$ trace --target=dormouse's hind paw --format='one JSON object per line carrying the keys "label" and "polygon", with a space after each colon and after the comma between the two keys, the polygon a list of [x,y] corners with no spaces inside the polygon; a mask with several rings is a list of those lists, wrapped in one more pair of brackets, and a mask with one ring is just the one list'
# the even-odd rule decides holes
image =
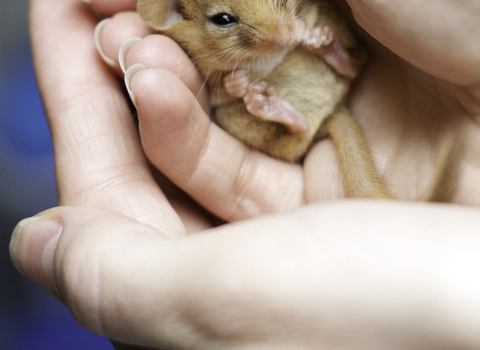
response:
{"label": "dormouse's hind paw", "polygon": [[249,75],[246,71],[242,69],[238,69],[231,72],[227,74],[224,78],[225,89],[231,96],[236,97],[244,97],[247,93],[248,87],[250,83]]}
{"label": "dormouse's hind paw", "polygon": [[303,43],[307,49],[318,54],[340,74],[345,76],[351,79],[355,78],[358,73],[358,68],[353,60],[341,43],[338,33],[331,27],[326,26],[324,27],[317,27],[307,32],[304,37]]}
{"label": "dormouse's hind paw", "polygon": [[[304,132],[308,129],[308,125],[302,115],[288,102],[281,99],[276,93],[273,87],[267,89],[267,83],[263,81],[260,82],[249,84],[247,93],[244,97],[247,110],[254,115],[266,121],[270,121],[279,123],[285,125],[290,132],[296,134]],[[266,96],[264,93],[266,89]]]}

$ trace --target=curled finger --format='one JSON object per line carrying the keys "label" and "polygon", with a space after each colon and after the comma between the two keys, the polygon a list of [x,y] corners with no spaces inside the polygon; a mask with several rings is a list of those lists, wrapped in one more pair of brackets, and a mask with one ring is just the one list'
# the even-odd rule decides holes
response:
{"label": "curled finger", "polygon": [[201,107],[192,92],[177,75],[166,69],[145,69],[137,71],[135,64],[127,72],[129,87],[136,99],[142,144],[147,155],[153,164],[176,184],[213,213],[227,220],[237,220],[271,212],[283,212],[299,206],[303,200],[303,174],[301,165],[279,161],[256,151],[251,150],[243,143],[237,140],[213,123]]}

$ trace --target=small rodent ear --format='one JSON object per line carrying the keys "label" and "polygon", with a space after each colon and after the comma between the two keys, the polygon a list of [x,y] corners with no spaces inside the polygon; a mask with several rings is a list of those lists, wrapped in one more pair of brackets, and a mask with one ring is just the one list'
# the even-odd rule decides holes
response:
{"label": "small rodent ear", "polygon": [[170,28],[174,23],[182,20],[183,18],[181,14],[177,10],[177,0],[138,0],[137,11],[148,26],[156,30],[165,30]]}

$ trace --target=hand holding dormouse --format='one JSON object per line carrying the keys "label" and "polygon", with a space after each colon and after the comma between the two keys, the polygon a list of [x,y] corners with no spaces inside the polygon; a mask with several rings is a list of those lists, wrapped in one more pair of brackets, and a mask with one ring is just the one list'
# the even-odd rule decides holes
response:
{"label": "hand holding dormouse", "polygon": [[[73,313],[88,329],[126,342],[157,347],[171,343],[173,348],[192,347],[192,343],[205,348],[238,346],[278,348],[278,333],[289,347],[318,349],[319,344],[340,344],[345,349],[382,347],[438,348],[446,346],[478,349],[478,285],[474,278],[478,255],[478,212],[467,207],[390,203],[342,202],[301,208],[295,213],[264,217],[186,239],[164,239],[161,234],[183,235],[186,205],[170,207],[175,201],[168,192],[166,198],[154,182],[142,152],[132,117],[115,77],[98,58],[91,41],[96,20],[86,5],[76,0],[32,0],[32,41],[39,80],[54,138],[60,194],[64,205],[89,206],[85,208],[62,208],[41,214],[46,221],[31,222],[18,235],[12,251],[17,263],[29,277],[57,291]],[[476,42],[471,39],[478,31],[476,1],[462,3],[464,7],[453,16],[447,1],[425,1],[417,13],[405,2],[390,3],[395,11],[386,13],[379,2],[351,2],[360,24],[407,61],[410,65],[365,36],[373,57],[352,98],[351,111],[369,126],[367,135],[395,191],[408,198],[418,195],[417,180],[428,177],[428,156],[435,145],[436,127],[452,125],[464,130],[465,166],[455,201],[477,206],[478,127],[474,121],[479,104]],[[130,47],[125,56],[127,69],[140,62],[149,68],[130,74],[130,85],[139,111],[140,135],[147,154],[157,166],[167,170],[169,177],[194,194],[214,212],[231,218],[250,217],[269,210],[279,213],[302,204],[288,199],[302,197],[308,203],[325,198],[328,189],[342,193],[335,177],[333,152],[327,140],[312,148],[303,166],[288,166],[250,151],[209,122],[202,108],[207,106],[205,96],[195,99],[202,82],[191,67],[171,71],[167,69],[186,57],[170,39],[152,35]],[[122,42],[130,36],[142,36],[147,31],[136,14],[121,12],[105,23],[99,37],[104,53],[114,60]],[[64,228],[57,244],[42,252],[45,230],[52,219]],[[91,0],[108,15],[135,7],[134,2]],[[224,316],[237,315],[243,328],[228,328]],[[253,188],[255,182],[263,192],[275,200],[260,202]],[[301,274],[285,274],[292,262],[304,267]],[[427,166],[412,174],[411,162]],[[451,45],[441,45],[446,32]],[[91,278],[103,271],[108,278]],[[247,288],[236,288],[241,280]],[[150,298],[137,297],[146,291]],[[275,315],[264,322],[263,315]],[[259,327],[269,323],[270,330]],[[450,327],[453,319],[458,328]]]}

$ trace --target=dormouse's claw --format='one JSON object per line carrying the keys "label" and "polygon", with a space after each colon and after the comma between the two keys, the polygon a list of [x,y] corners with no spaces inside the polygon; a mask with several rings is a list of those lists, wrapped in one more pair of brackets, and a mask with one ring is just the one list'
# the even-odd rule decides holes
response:
{"label": "dormouse's claw", "polygon": [[264,81],[259,81],[261,82],[253,83],[250,86],[252,91],[253,91],[259,94],[262,94],[265,90],[267,86],[267,83]]}
{"label": "dormouse's claw", "polygon": [[265,99],[265,97],[264,96],[259,94],[260,95],[255,95],[254,98],[253,102],[257,105],[260,106],[263,102]]}

